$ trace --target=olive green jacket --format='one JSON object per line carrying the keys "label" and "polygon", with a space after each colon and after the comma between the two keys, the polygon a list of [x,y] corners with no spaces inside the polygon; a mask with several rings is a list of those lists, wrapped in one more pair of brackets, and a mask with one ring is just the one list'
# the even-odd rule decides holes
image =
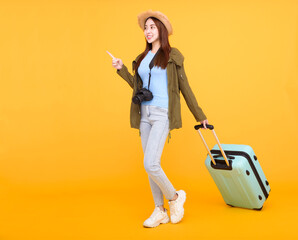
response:
{"label": "olive green jacket", "polygon": [[[206,119],[206,117],[202,110],[198,105],[197,101],[189,85],[187,77],[184,70],[184,57],[178,49],[172,48],[170,53],[167,67],[168,89],[168,95],[169,99],[168,104],[168,111],[169,125],[170,131],[176,128],[177,129],[182,127],[181,111],[180,98],[180,90],[186,102],[188,107],[194,116],[197,122],[202,121]],[[142,81],[139,74],[134,73],[134,75],[130,74],[126,66],[124,64],[120,70],[117,70],[117,74],[121,76],[133,89],[132,97],[135,95],[137,90],[142,88]],[[132,128],[139,129],[141,116],[140,109],[140,105],[138,104],[131,103],[130,116],[130,123]],[[132,64],[134,70],[134,66],[141,55],[140,53]],[[138,79],[139,87],[137,88],[137,77]]]}

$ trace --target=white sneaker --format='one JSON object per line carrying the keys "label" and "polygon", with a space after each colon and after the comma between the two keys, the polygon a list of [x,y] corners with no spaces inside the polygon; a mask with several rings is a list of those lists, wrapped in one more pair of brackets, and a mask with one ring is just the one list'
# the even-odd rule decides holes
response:
{"label": "white sneaker", "polygon": [[181,190],[179,190],[178,192],[177,190],[178,198],[174,201],[169,201],[170,212],[171,222],[173,223],[177,223],[181,221],[184,215],[184,210],[183,206],[185,202],[186,198],[186,194],[185,191]]}
{"label": "white sneaker", "polygon": [[144,227],[156,227],[160,224],[162,223],[164,224],[169,222],[170,221],[169,217],[167,213],[167,209],[165,209],[165,211],[160,210],[160,208],[156,206],[153,212],[149,218],[145,220],[145,222],[143,224]]}

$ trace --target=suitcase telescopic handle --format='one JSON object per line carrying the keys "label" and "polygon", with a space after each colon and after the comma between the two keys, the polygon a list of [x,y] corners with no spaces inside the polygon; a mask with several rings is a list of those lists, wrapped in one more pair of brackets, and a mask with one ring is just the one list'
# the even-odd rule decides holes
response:
{"label": "suitcase telescopic handle", "polygon": [[[195,125],[194,129],[195,128],[197,130],[201,128],[204,128],[204,125],[200,124],[202,125]],[[215,129],[214,128],[214,126],[212,125],[206,124],[206,127],[211,130]]]}
{"label": "suitcase telescopic handle", "polygon": [[[211,130],[215,138],[217,143],[224,158],[227,165],[228,166],[229,166],[229,162],[223,149],[216,134],[214,130],[214,126],[212,125],[206,124],[206,127]],[[202,125],[195,125],[194,128],[199,131],[197,132],[199,133],[202,140],[212,161],[215,166],[216,164],[216,163],[213,157],[205,140],[200,130],[202,128],[204,128],[204,125],[200,124]]]}

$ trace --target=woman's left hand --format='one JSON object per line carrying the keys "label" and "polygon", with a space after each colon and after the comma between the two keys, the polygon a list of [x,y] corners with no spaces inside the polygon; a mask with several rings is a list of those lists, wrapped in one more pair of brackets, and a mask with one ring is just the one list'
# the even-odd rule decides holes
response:
{"label": "woman's left hand", "polygon": [[200,122],[202,125],[203,123],[204,129],[207,129],[206,124],[208,124],[208,120],[207,119]]}

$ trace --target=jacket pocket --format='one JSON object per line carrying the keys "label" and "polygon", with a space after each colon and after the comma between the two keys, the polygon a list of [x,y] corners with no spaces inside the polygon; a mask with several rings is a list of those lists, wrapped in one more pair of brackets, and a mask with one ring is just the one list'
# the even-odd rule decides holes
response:
{"label": "jacket pocket", "polygon": [[176,88],[174,88],[173,90],[172,88],[172,93],[174,96],[175,99],[177,96],[180,101],[180,90]]}

